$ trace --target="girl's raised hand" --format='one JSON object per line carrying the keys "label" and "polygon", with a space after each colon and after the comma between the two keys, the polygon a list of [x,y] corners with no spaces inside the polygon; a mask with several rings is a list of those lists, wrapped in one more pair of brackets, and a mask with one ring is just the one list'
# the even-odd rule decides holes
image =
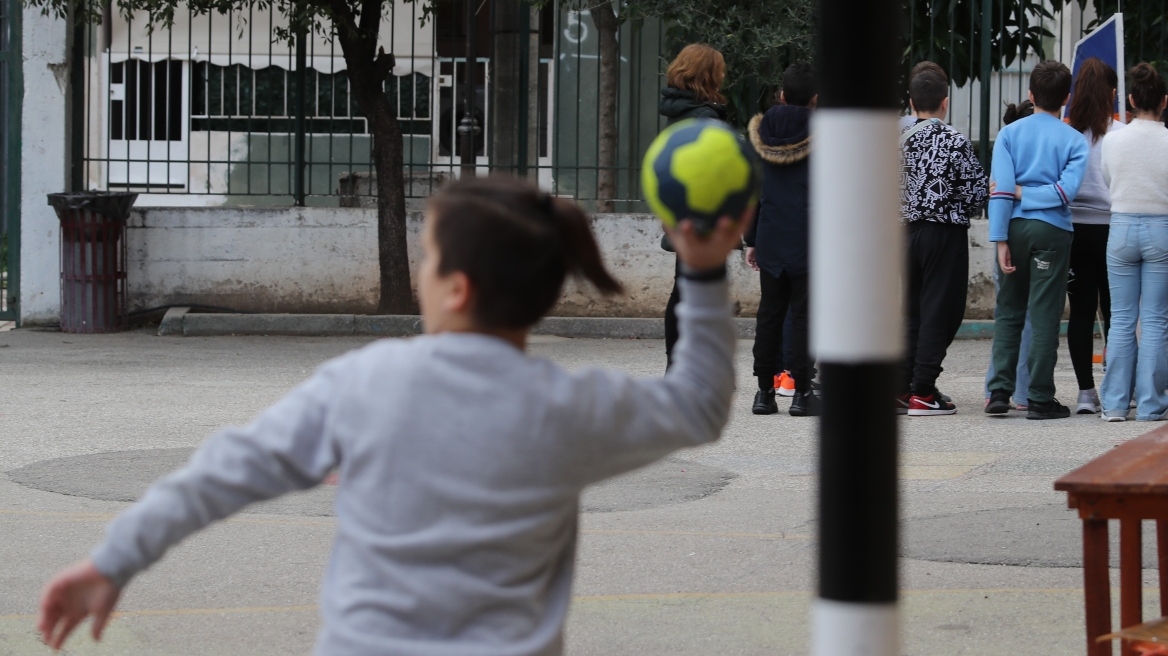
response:
{"label": "girl's raised hand", "polygon": [[722,217],[708,235],[698,235],[691,220],[682,220],[676,228],[666,228],[680,261],[692,270],[701,271],[715,269],[724,265],[730,253],[741,245],[743,236],[748,228],[755,213],[755,207],[749,207],[738,220],[731,217]]}
{"label": "girl's raised hand", "polygon": [[71,633],[86,617],[93,616],[92,633],[94,640],[100,640],[101,636],[120,595],[120,589],[96,569],[91,560],[87,559],[60,572],[46,586],[42,594],[37,626],[46,644],[55,650],[59,650]]}

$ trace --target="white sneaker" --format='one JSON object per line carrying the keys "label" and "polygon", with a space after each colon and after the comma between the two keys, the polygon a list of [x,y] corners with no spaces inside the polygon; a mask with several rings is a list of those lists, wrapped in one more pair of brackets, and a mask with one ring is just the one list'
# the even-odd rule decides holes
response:
{"label": "white sneaker", "polygon": [[1097,391],[1094,388],[1089,390],[1081,390],[1079,393],[1076,413],[1081,415],[1086,414],[1096,414],[1101,412],[1101,406]]}
{"label": "white sneaker", "polygon": [[1100,416],[1103,421],[1111,423],[1115,423],[1122,422],[1126,421],[1126,416],[1120,415],[1110,414],[1106,412],[1102,412]]}

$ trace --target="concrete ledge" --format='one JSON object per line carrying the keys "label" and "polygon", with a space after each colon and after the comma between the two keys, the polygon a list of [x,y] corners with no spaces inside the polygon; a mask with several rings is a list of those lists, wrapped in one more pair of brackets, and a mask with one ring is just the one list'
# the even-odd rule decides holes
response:
{"label": "concrete ledge", "polygon": [[167,310],[160,324],[157,335],[162,336],[183,336],[183,331],[184,318],[191,308],[187,307],[175,307]]}
{"label": "concrete ledge", "polygon": [[[167,312],[159,329],[158,335],[193,336],[259,335],[341,336],[349,335],[399,337],[420,334],[423,329],[421,317],[413,315],[391,315],[237,314],[191,313],[188,308],[175,308]],[[600,318],[548,317],[533,329],[533,334],[580,338],[617,339],[664,339],[664,322],[658,318]],[[752,317],[735,319],[740,339],[754,338],[755,321]]]}
{"label": "concrete ledge", "polygon": [[[420,334],[423,330],[421,317],[414,315],[289,314],[231,314],[191,313],[188,308],[171,308],[163,319],[158,335],[193,336],[253,335],[343,336],[349,335],[399,337]],[[578,338],[611,339],[664,339],[664,324],[661,318],[581,317],[547,317],[534,328],[533,334]],[[958,331],[956,339],[991,339],[993,335],[993,320],[966,320]],[[754,339],[756,323],[754,318],[735,318],[739,339]],[[1062,322],[1060,334],[1065,335],[1067,322]]]}
{"label": "concrete ledge", "polygon": [[354,335],[360,335],[394,337],[401,337],[421,334],[423,331],[422,320],[420,316],[410,315],[355,315]]}
{"label": "concrete ledge", "polygon": [[350,314],[328,315],[288,314],[188,314],[183,317],[183,336],[264,335],[337,336],[354,334],[355,316]]}
{"label": "concrete ledge", "polygon": [[[955,339],[992,339],[994,332],[994,322],[991,320],[965,320],[962,325],[957,334]],[[1067,321],[1060,322],[1060,336],[1065,337],[1067,328]]]}

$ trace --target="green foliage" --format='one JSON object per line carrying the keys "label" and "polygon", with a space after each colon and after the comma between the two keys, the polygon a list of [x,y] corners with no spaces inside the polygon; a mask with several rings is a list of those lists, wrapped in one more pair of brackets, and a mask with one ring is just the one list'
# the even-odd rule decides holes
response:
{"label": "green foliage", "polygon": [[1087,29],[1093,29],[1119,11],[1119,6],[1123,6],[1125,41],[1125,68],[1129,68],[1142,61],[1152,63],[1161,73],[1168,73],[1168,11],[1168,2],[1144,1],[1094,0],[1093,4],[1098,17]]}
{"label": "green foliage", "polygon": [[791,62],[812,59],[815,23],[813,18],[814,0],[770,0],[766,2],[755,0],[635,0],[635,15],[660,17],[667,21],[670,56],[687,43],[704,42],[719,50],[726,60],[727,76],[724,92],[728,100],[731,122],[744,127],[752,115],[769,107],[774,94],[781,84],[782,73]]}
{"label": "green foliage", "polygon": [[[960,86],[971,80],[980,79],[982,48],[981,11],[986,2],[992,7],[991,48],[990,60],[992,71],[1007,69],[1028,51],[1037,53],[1044,58],[1047,42],[1055,36],[1043,25],[1043,21],[1055,18],[1047,3],[1042,0],[904,0],[904,23],[901,30],[908,36],[905,54],[906,73],[911,66],[922,60],[934,61],[946,69],[954,83]],[[1050,4],[1061,5],[1063,0],[1055,0]]]}

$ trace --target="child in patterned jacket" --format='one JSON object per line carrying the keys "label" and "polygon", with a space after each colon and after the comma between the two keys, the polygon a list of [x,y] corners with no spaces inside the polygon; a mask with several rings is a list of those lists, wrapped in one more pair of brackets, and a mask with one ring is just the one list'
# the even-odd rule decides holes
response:
{"label": "child in patterned jacket", "polygon": [[948,109],[948,80],[939,67],[917,67],[910,83],[910,102],[917,121],[902,132],[902,213],[908,229],[907,317],[908,348],[897,400],[897,411],[912,417],[956,414],[956,406],[935,388],[945,355],[963,320],[968,286],[968,231],[970,217],[983,211],[989,199],[988,180],[969,139],[944,122]]}

